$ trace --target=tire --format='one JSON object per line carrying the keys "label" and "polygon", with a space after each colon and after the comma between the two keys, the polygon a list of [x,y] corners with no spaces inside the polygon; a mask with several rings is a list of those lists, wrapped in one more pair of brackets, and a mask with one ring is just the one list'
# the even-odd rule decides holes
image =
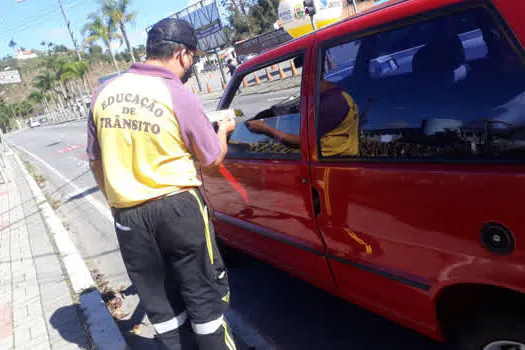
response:
{"label": "tire", "polygon": [[474,317],[470,318],[457,329],[451,343],[454,350],[525,350],[525,317],[521,316],[519,310],[506,312],[506,308],[499,310],[487,310],[484,312],[480,312]]}

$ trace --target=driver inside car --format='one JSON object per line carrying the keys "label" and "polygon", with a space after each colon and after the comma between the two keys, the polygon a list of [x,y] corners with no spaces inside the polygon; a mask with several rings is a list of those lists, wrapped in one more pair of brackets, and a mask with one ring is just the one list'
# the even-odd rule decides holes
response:
{"label": "driver inside car", "polygon": [[[358,137],[359,127],[359,110],[357,105],[349,94],[335,84],[322,78],[320,86],[318,133],[321,139],[321,153],[323,157],[340,156],[354,156],[359,154],[359,141]],[[264,122],[264,118],[273,117],[280,115],[278,105],[273,107],[262,112],[255,116],[253,120],[246,122],[247,127],[252,133],[263,134],[273,138],[286,146],[294,148],[299,148],[300,144],[300,135],[286,133],[270,126]],[[302,66],[302,58],[296,58],[294,62],[297,68]],[[297,113],[298,113],[299,106],[296,104]]]}

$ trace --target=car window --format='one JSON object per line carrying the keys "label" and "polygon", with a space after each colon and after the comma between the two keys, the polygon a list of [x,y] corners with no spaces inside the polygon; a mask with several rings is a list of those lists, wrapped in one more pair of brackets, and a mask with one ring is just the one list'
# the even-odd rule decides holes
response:
{"label": "car window", "polygon": [[334,47],[333,47],[325,51],[324,70],[325,71],[324,80],[332,82],[337,82],[352,75],[353,75],[357,54],[359,51],[361,41],[357,40]]}
{"label": "car window", "polygon": [[[350,54],[338,47],[348,47],[352,42],[325,49],[323,53],[324,64],[321,72],[316,116],[318,143],[322,157],[380,157],[402,159],[460,159],[525,160],[525,69],[522,52],[516,50],[504,26],[484,8],[472,8],[466,10],[371,35],[355,41],[359,49]],[[360,65],[335,76],[329,62],[337,62],[339,66],[353,67],[359,54]],[[354,70],[362,71],[366,74],[353,74]]]}
{"label": "car window", "polygon": [[242,116],[237,118],[237,126],[229,138],[227,157],[300,158],[300,98],[302,70],[302,57],[295,57],[278,63],[272,64],[245,75],[241,84],[235,91],[231,92],[234,96],[228,108],[237,110]]}

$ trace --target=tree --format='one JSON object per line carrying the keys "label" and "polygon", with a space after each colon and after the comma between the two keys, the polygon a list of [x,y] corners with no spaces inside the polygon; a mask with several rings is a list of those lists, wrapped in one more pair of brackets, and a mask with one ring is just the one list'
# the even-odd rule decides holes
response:
{"label": "tree", "polygon": [[273,30],[273,25],[278,18],[278,12],[279,0],[257,0],[253,1],[243,0],[221,0],[221,5],[227,14],[227,21],[229,25],[226,25],[224,29],[226,35],[231,44],[241,40]]}
{"label": "tree", "polygon": [[76,104],[79,111],[84,110],[84,113],[88,113],[87,112],[86,106],[81,102],[83,93],[79,90],[78,84],[75,84],[75,80],[81,80],[84,84],[85,91],[88,91],[86,83],[84,79],[85,75],[88,70],[89,66],[86,61],[70,61],[63,64],[60,77],[60,81],[65,84],[66,87],[70,84],[68,91],[73,91],[73,98]]}
{"label": "tree", "polygon": [[51,50],[54,45],[54,43],[50,42],[47,43],[48,48],[48,52],[50,56],[51,54]]}
{"label": "tree", "polygon": [[9,42],[8,46],[10,47],[8,48],[14,49],[17,45],[17,44],[12,38]]}
{"label": "tree", "polygon": [[143,59],[146,55],[146,49],[145,45],[142,44],[134,48],[134,52],[138,55],[139,59]]}
{"label": "tree", "polygon": [[250,10],[250,16],[252,27],[257,35],[273,30],[273,25],[278,17],[278,12],[279,0],[258,0]]}
{"label": "tree", "polygon": [[55,45],[53,49],[54,52],[57,53],[62,52],[67,53],[69,51],[67,47],[64,45]]}
{"label": "tree", "polygon": [[11,108],[15,115],[19,117],[26,118],[33,112],[33,108],[32,104],[28,101],[26,100],[22,100],[24,101],[14,102],[9,105],[9,108]]}
{"label": "tree", "polygon": [[37,91],[33,91],[28,97],[28,101],[29,101],[35,105],[40,105],[44,108],[43,109],[46,114],[50,114],[50,111],[48,107],[47,102],[46,96],[42,93]]}
{"label": "tree", "polygon": [[107,48],[110,55],[113,63],[118,72],[120,70],[118,66],[113,52],[111,46],[112,40],[119,39],[122,43],[122,39],[121,35],[116,32],[116,27],[106,18],[96,13],[90,13],[87,18],[88,18],[89,22],[85,24],[82,30],[82,33],[87,36],[84,40],[84,46],[85,46],[98,40],[102,40]]}
{"label": "tree", "polygon": [[88,50],[91,55],[98,56],[102,56],[103,54],[103,49],[99,45],[93,44],[88,47]]}
{"label": "tree", "polygon": [[33,85],[43,94],[48,91],[49,91],[53,88],[53,84],[56,82],[55,76],[52,72],[48,71],[46,71],[41,74],[35,77],[33,81]]}
{"label": "tree", "polygon": [[60,79],[64,81],[75,79],[82,79],[88,71],[89,67],[88,63],[85,61],[68,61],[70,62],[65,62],[62,68]]}
{"label": "tree", "polygon": [[136,19],[137,13],[134,11],[130,12],[129,8],[131,4],[131,0],[98,0],[101,5],[101,10],[104,15],[110,20],[109,24],[116,27],[118,26],[120,30],[125,42],[132,61],[134,64],[136,61],[135,56],[126,31],[126,24],[134,25]]}
{"label": "tree", "polygon": [[8,131],[9,130],[11,125],[11,121],[13,118],[12,112],[9,110],[9,106],[6,104],[2,102],[0,102],[0,128],[4,133]]}

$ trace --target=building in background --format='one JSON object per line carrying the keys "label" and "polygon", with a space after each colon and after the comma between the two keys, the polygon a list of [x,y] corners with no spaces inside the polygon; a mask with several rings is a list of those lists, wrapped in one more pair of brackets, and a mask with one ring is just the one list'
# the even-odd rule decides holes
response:
{"label": "building in background", "polygon": [[17,48],[15,53],[14,58],[18,60],[24,60],[38,57],[38,55],[29,50],[22,50],[21,48]]}

